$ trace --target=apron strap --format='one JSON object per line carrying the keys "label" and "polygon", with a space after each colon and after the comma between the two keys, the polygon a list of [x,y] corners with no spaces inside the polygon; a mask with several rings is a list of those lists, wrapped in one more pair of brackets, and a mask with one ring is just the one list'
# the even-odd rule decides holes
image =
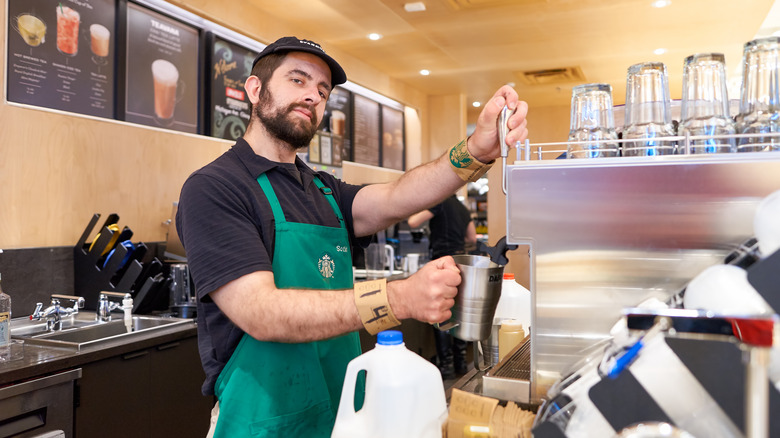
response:
{"label": "apron strap", "polygon": [[320,190],[325,196],[331,206],[333,210],[340,222],[342,228],[346,226],[340,210],[336,202],[331,189],[325,186],[321,181],[318,176],[315,175],[313,179],[314,182]]}
{"label": "apron strap", "polygon": [[[276,223],[285,223],[286,221],[279,201],[271,185],[266,173],[262,173],[257,179],[270,204]],[[325,186],[321,181],[318,176],[314,175],[313,181],[325,196],[337,217],[340,223],[340,228],[345,228],[345,222],[336,202],[331,189]]]}
{"label": "apron strap", "polygon": [[257,181],[260,185],[271,207],[273,214],[276,223],[285,223],[286,221],[279,201],[271,185],[266,173],[262,173],[257,179]]}

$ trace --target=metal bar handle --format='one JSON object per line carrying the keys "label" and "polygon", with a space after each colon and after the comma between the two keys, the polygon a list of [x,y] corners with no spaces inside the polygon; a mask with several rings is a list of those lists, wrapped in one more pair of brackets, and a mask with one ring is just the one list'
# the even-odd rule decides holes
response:
{"label": "metal bar handle", "polygon": [[504,194],[507,195],[507,185],[506,176],[507,158],[509,150],[509,146],[505,142],[508,129],[507,123],[510,116],[512,115],[513,111],[510,111],[508,107],[504,106],[500,114],[498,122],[498,129],[500,148],[502,160],[502,189]]}

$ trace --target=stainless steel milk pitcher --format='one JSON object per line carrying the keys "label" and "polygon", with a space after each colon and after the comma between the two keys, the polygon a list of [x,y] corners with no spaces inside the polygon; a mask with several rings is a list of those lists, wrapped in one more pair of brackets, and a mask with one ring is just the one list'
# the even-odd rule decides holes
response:
{"label": "stainless steel milk pitcher", "polygon": [[500,297],[504,267],[493,262],[487,256],[471,255],[457,255],[453,257],[461,273],[461,280],[452,310],[452,316],[446,323],[434,325],[440,330],[449,330],[454,337],[467,341],[479,341],[487,339],[491,333],[494,314]]}

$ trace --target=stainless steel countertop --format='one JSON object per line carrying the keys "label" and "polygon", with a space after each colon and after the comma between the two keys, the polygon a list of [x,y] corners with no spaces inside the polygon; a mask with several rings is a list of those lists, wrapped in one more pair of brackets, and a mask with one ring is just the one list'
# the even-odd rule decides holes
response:
{"label": "stainless steel countertop", "polygon": [[21,359],[4,362],[0,362],[0,387],[35,377],[81,366],[88,363],[130,352],[137,351],[163,344],[178,342],[179,340],[197,336],[197,326],[194,319],[191,323],[153,331],[147,334],[135,336],[130,339],[120,339],[80,351],[63,348],[24,344],[24,354]]}

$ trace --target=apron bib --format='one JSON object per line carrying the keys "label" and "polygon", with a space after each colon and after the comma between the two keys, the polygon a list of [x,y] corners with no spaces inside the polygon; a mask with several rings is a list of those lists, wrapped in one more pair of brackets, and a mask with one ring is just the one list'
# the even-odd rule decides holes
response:
{"label": "apron bib", "polygon": [[[215,393],[219,401],[220,411],[214,438],[269,437],[330,437],[334,425],[347,365],[351,360],[361,354],[358,333],[353,332],[348,334],[326,340],[296,344],[258,341],[245,333],[216,382]],[[348,235],[343,218],[330,190],[315,175],[314,182],[326,197],[340,222],[339,228],[308,224],[286,222],[280,204],[266,175],[262,174],[257,180],[271,206],[275,221],[275,244],[272,264],[276,287],[280,289],[349,289],[353,287],[352,264]],[[362,396],[354,402],[362,406]]]}

